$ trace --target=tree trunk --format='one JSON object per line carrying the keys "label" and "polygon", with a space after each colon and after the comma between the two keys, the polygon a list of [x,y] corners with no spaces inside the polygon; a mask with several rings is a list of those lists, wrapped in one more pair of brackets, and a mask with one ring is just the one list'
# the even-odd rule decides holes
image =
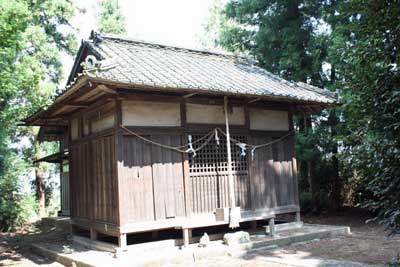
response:
{"label": "tree trunk", "polygon": [[[299,169],[301,177],[301,180],[307,184],[309,193],[310,192],[312,192],[312,185],[310,180],[309,171],[309,165],[307,161],[303,160],[299,161]],[[299,117],[299,132],[304,133],[302,134],[307,135],[307,130],[306,115],[304,114]]]}
{"label": "tree trunk", "polygon": [[40,168],[40,163],[37,163],[35,166],[35,176],[36,194],[38,202],[38,218],[41,219],[46,216],[45,207],[45,189],[43,180],[43,176],[42,172]]}
{"label": "tree trunk", "polygon": [[[316,162],[313,160],[308,160],[307,163],[308,176],[309,182],[310,190],[312,197],[312,210],[314,211],[318,211],[320,206],[320,196],[319,198],[320,185],[319,181],[316,178]],[[312,129],[312,123],[311,116],[308,114],[305,118],[306,132],[306,136]]]}
{"label": "tree trunk", "polygon": [[[342,194],[341,196],[342,183],[341,178],[339,174],[339,164],[337,155],[338,153],[338,147],[337,143],[335,139],[337,135],[337,126],[339,122],[336,112],[337,111],[333,109],[329,111],[328,123],[330,127],[331,133],[331,139],[334,140],[335,144],[332,150],[332,169],[333,167],[332,176],[332,188],[330,204],[332,211],[339,211],[342,206]],[[334,65],[332,65],[331,67],[330,80],[333,85],[336,81],[336,75]]]}
{"label": "tree trunk", "polygon": [[[341,209],[342,203],[342,194],[341,196],[342,183],[341,178],[339,174],[339,164],[337,155],[338,151],[337,143],[336,143],[332,150],[332,176],[331,178],[332,188],[330,204],[332,210],[337,211]],[[337,135],[336,127],[338,122],[338,119],[336,115],[335,110],[331,110],[329,116],[328,121],[330,126],[331,132],[331,139],[335,139]]]}

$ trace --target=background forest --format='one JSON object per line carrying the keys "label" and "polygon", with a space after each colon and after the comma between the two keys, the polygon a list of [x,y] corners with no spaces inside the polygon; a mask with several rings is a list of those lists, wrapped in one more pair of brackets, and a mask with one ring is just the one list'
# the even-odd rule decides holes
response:
{"label": "background forest", "polygon": [[[296,147],[299,164],[300,199],[303,212],[337,212],[345,205],[360,205],[369,209],[394,233],[400,232],[400,76],[399,71],[400,23],[400,2],[395,0],[389,1],[355,0],[345,1],[323,0],[319,1],[295,0],[231,0],[226,2],[216,2],[210,13],[203,38],[204,45],[247,54],[256,59],[262,67],[286,79],[305,82],[337,92],[342,105],[318,114],[299,114],[296,118],[297,142]],[[33,214],[45,215],[45,207],[49,213],[54,186],[48,178],[55,175],[55,167],[42,163],[37,166],[32,185],[36,194],[30,194],[23,190],[25,177],[34,172],[33,160],[56,151],[55,144],[40,144],[34,143],[38,129],[18,126],[21,120],[39,107],[50,103],[60,84],[62,73],[62,52],[74,57],[78,44],[72,27],[69,22],[80,11],[69,0],[22,0],[10,1],[0,0],[0,214],[0,229],[6,231],[22,224]],[[125,23],[116,0],[99,1],[98,30],[104,33],[126,34]]]}

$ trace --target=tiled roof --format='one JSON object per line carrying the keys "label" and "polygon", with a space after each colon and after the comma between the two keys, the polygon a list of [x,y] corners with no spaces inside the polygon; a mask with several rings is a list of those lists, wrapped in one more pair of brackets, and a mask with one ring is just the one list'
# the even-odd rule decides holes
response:
{"label": "tiled roof", "polygon": [[231,54],[189,49],[157,44],[111,36],[106,36],[95,34],[93,38],[85,43],[97,58],[97,63],[85,67],[84,74],[94,77],[121,83],[143,86],[189,90],[191,89],[233,94],[276,97],[281,97],[290,100],[298,100],[323,103],[335,103],[337,100],[332,92],[302,83],[292,83],[276,76],[257,66],[250,60],[244,57]]}

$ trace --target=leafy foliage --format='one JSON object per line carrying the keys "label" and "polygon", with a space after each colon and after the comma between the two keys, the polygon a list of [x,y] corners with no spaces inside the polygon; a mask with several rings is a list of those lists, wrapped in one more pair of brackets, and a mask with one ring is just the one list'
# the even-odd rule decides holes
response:
{"label": "leafy foliage", "polygon": [[14,1],[0,0],[0,123],[1,127],[0,132],[0,204],[2,208],[0,222],[2,229],[9,229],[21,220],[20,215],[24,213],[24,203],[25,196],[21,195],[18,178],[29,170],[27,161],[17,164],[20,160],[26,146],[14,145],[21,140],[33,140],[31,129],[17,127],[18,123],[25,117],[40,107],[47,104],[54,92],[62,74],[60,58],[60,51],[65,51],[71,54],[76,50],[76,44],[73,34],[61,32],[60,26],[69,26],[68,21],[74,15],[74,8],[68,0],[18,0]]}
{"label": "leafy foliage", "polygon": [[[320,31],[322,16],[320,1],[304,1],[278,0],[272,1],[242,0],[240,1],[229,1],[225,7],[221,10],[219,18],[212,17],[213,21],[208,25],[208,29],[216,39],[216,44],[233,51],[245,52],[255,57],[265,69],[290,80],[301,81],[334,89],[331,76],[322,69],[328,58],[329,35],[327,31]],[[319,211],[326,208],[332,203],[340,202],[340,196],[336,196],[333,183],[337,177],[337,153],[336,126],[338,122],[337,110],[333,110],[310,116],[299,116],[296,121],[297,128],[302,130],[298,132],[296,149],[300,168],[299,175],[301,182],[301,188],[304,192],[311,191],[313,198],[311,211]],[[328,201],[326,196],[335,196],[332,201]]]}
{"label": "leafy foliage", "polygon": [[337,63],[339,73],[343,76],[342,83],[347,102],[344,108],[347,135],[344,139],[344,152],[343,157],[354,171],[354,175],[359,178],[364,186],[361,198],[364,205],[374,211],[384,224],[398,234],[400,230],[400,73],[399,69],[400,61],[400,30],[398,22],[400,15],[400,1],[378,1],[352,0],[349,4],[340,6],[337,25],[334,34],[334,41],[330,52],[336,54],[335,59]]}
{"label": "leafy foliage", "polygon": [[314,34],[313,23],[313,16],[316,12],[318,7],[313,1],[283,1],[243,0],[239,1],[230,1],[222,12],[225,17],[225,21],[230,20],[231,27],[227,27],[221,31],[217,43],[232,51],[248,51],[259,60],[260,65],[264,67],[270,71],[288,79],[299,81],[306,81],[311,78],[314,83],[318,83],[321,78],[321,64],[314,62],[323,57],[324,53],[323,49],[319,49],[321,40],[320,36]]}
{"label": "leafy foliage", "polygon": [[[363,0],[337,1],[271,0],[231,0],[219,12],[220,18],[213,17],[214,28],[207,26],[216,38],[216,44],[233,51],[243,51],[256,57],[262,66],[268,70],[285,78],[297,81],[304,81],[333,90],[341,88],[341,98],[344,105],[312,116],[308,121],[302,124],[303,117],[298,118],[297,125],[309,126],[306,130],[298,134],[296,149],[299,160],[309,162],[315,167],[309,177],[300,169],[300,187],[304,193],[312,190],[313,201],[321,205],[327,202],[326,195],[330,196],[331,208],[342,198],[340,194],[344,183],[353,187],[356,196],[355,200],[372,210],[385,225],[394,232],[400,232],[400,88],[399,64],[400,30],[398,22],[400,15],[400,4],[398,0],[381,1]],[[309,194],[303,194],[304,203],[309,203]],[[313,181],[307,181],[311,176]],[[319,209],[324,207],[313,207]]]}
{"label": "leafy foliage", "polygon": [[118,0],[102,0],[100,3],[101,12],[99,18],[99,31],[102,33],[121,34],[125,34],[126,30],[125,19],[122,13],[118,4]]}

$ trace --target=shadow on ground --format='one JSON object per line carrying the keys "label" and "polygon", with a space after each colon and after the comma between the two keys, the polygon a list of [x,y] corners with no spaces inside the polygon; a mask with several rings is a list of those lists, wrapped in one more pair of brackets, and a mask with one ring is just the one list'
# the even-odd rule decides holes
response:
{"label": "shadow on ground", "polygon": [[[344,261],[352,265],[346,266],[363,266],[363,264],[382,265],[397,255],[400,251],[400,236],[389,237],[382,227],[375,223],[365,224],[366,220],[370,219],[371,215],[361,209],[345,209],[341,212],[336,214],[327,214],[319,216],[307,216],[303,217],[304,222],[313,224],[346,225],[350,226],[352,230],[352,235],[336,238],[316,240],[274,248],[257,250],[232,257],[226,256],[211,256],[199,259],[193,259],[175,264],[169,264],[165,266],[243,266],[258,266],[281,267],[290,264],[294,266],[326,266],[327,262],[332,264],[328,266],[343,266]],[[58,250],[68,254],[69,246],[65,232],[56,230],[51,227],[42,227],[32,226],[14,233],[0,234],[0,266],[62,266],[52,260],[46,259],[37,255],[31,251],[30,245],[39,242],[57,244]],[[83,246],[73,245],[74,252],[84,252],[91,251]]]}

